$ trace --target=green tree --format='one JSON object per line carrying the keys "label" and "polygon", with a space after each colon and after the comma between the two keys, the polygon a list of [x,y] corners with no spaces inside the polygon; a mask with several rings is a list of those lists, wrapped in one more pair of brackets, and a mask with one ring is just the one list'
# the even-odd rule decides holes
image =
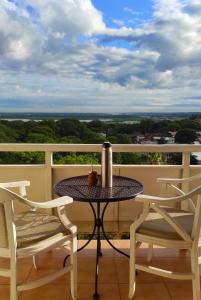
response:
{"label": "green tree", "polygon": [[104,131],[105,128],[104,123],[99,120],[94,120],[92,121],[87,124],[90,129],[96,132],[100,132]]}
{"label": "green tree", "polygon": [[111,144],[116,144],[117,142],[117,137],[112,135],[109,135],[108,134],[107,139]]}
{"label": "green tree", "polygon": [[79,136],[79,120],[75,119],[61,119],[56,122],[56,133],[58,137],[71,136]]}
{"label": "green tree", "polygon": [[149,119],[143,119],[140,123],[140,129],[143,134],[150,133],[154,132],[153,131],[153,127],[155,122],[153,120]]}
{"label": "green tree", "polygon": [[145,163],[145,161],[142,154],[136,153],[122,153],[121,156],[122,156],[121,159],[121,163],[124,164],[141,164]]}
{"label": "green tree", "polygon": [[148,153],[147,157],[148,163],[153,164],[159,165],[164,163],[163,157],[162,157],[161,153],[155,152],[151,152],[153,153]]}
{"label": "green tree", "polygon": [[171,131],[175,131],[181,129],[181,125],[176,121],[171,121],[168,126],[167,128],[168,132]]}
{"label": "green tree", "polygon": [[66,155],[61,157],[56,158],[54,162],[58,164],[98,164],[99,162],[99,158],[97,154],[95,153],[87,154],[83,154],[72,153],[68,154],[64,154]]}
{"label": "green tree", "polygon": [[18,135],[17,131],[13,129],[6,126],[7,125],[0,124],[0,143],[14,143],[18,137]]}
{"label": "green tree", "polygon": [[100,134],[92,133],[88,138],[84,140],[85,143],[90,144],[101,144],[105,141],[105,137],[101,136]]}
{"label": "green tree", "polygon": [[194,142],[197,136],[195,131],[191,129],[185,128],[186,129],[182,129],[178,130],[175,136],[175,143],[182,144],[190,144]]}
{"label": "green tree", "polygon": [[0,155],[0,164],[40,164],[44,163],[45,159],[45,157],[44,153],[40,152],[1,152]]}
{"label": "green tree", "polygon": [[82,142],[79,137],[73,136],[64,136],[66,137],[61,137],[57,139],[57,143],[66,144],[77,144],[82,143]]}
{"label": "green tree", "polygon": [[55,143],[55,140],[51,137],[47,136],[46,134],[40,133],[35,133],[33,132],[32,134],[32,132],[28,134],[27,138],[27,142],[30,143]]}
{"label": "green tree", "polygon": [[117,134],[116,139],[117,137],[117,143],[120,144],[131,144],[132,142],[132,141],[131,137],[127,134]]}

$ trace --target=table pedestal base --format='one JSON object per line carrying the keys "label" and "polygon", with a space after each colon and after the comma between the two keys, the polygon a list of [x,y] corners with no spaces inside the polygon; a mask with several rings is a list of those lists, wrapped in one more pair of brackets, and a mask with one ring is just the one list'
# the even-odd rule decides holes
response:
{"label": "table pedestal base", "polygon": [[100,297],[101,296],[97,293],[94,293],[93,295],[93,299],[99,299]]}
{"label": "table pedestal base", "polygon": [[[78,252],[84,249],[90,242],[95,236],[97,241],[96,255],[96,259],[95,278],[95,288],[93,296],[93,299],[99,299],[98,286],[98,275],[99,263],[99,259],[102,255],[101,248],[101,231],[103,236],[103,237],[114,250],[125,256],[129,258],[129,255],[115,247],[110,241],[105,231],[104,226],[104,216],[106,209],[109,204],[109,202],[107,202],[103,208],[102,213],[100,207],[100,202],[97,202],[97,207],[96,211],[95,209],[91,202],[89,202],[91,208],[93,213],[94,219],[94,225],[93,230],[89,237],[89,238],[85,244],[77,250]],[[64,266],[65,266],[67,258],[69,257],[69,255],[65,257],[64,262]]]}

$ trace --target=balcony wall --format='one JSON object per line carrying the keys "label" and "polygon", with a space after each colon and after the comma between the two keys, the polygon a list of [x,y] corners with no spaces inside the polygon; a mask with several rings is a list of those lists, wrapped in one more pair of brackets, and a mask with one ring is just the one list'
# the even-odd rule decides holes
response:
{"label": "balcony wall", "polygon": [[[19,180],[30,180],[31,186],[28,191],[28,194],[31,199],[38,201],[44,201],[56,196],[53,191],[53,187],[56,182],[68,177],[87,174],[91,169],[91,165],[56,165],[52,163],[53,152],[101,152],[101,145],[97,145],[65,144],[1,144],[0,149],[1,152],[12,151],[38,151],[45,152],[45,164],[39,165],[0,165],[0,182],[14,181]],[[160,186],[156,182],[157,177],[164,177],[181,178],[191,176],[201,172],[201,166],[190,166],[190,152],[201,152],[201,145],[113,145],[113,152],[135,152],[142,153],[146,152],[175,153],[182,153],[183,157],[182,165],[113,165],[113,174],[125,176],[137,179],[144,184],[144,192],[148,194],[158,195],[160,192]],[[132,221],[139,212],[142,207],[133,200],[114,203],[109,206],[105,217],[107,221],[117,221],[116,227],[110,230],[118,231],[119,225],[121,221]],[[90,208],[86,203],[75,202],[68,210],[69,217],[76,223],[78,223],[81,231],[85,231],[87,222],[91,221],[92,217]],[[93,167],[100,175],[100,164]],[[184,184],[183,189],[187,191],[192,187]],[[18,204],[15,210],[21,211],[22,207]]]}

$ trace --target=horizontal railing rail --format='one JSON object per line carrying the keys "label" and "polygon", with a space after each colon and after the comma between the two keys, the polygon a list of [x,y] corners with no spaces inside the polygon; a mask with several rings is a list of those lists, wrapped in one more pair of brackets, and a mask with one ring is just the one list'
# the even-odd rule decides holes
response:
{"label": "horizontal railing rail", "polygon": [[[27,152],[25,151],[32,152],[38,151],[41,152],[101,152],[102,144],[47,144],[13,143],[2,143],[0,146],[0,152],[16,152],[20,151]],[[163,152],[168,153],[168,152],[172,153],[177,152],[177,153],[190,152],[201,152],[201,144],[159,144],[113,144],[112,146],[113,152]]]}

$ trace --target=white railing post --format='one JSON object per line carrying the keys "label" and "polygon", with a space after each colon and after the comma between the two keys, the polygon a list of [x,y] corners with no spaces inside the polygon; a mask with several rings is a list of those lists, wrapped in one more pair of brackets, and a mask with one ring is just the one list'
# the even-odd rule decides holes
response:
{"label": "white railing post", "polygon": [[53,157],[53,153],[49,151],[46,151],[45,154],[45,196],[46,200],[48,200],[52,199],[52,169]]}
{"label": "white railing post", "polygon": [[[182,178],[190,177],[190,157],[191,153],[189,152],[182,152],[182,164],[183,168],[182,173]],[[188,182],[184,182],[182,185],[182,189],[185,193],[189,192],[189,184]],[[186,201],[182,203],[182,209],[187,209],[188,211],[189,207],[188,204]]]}

